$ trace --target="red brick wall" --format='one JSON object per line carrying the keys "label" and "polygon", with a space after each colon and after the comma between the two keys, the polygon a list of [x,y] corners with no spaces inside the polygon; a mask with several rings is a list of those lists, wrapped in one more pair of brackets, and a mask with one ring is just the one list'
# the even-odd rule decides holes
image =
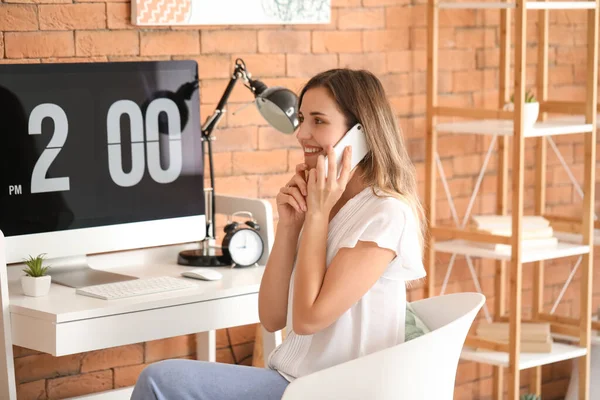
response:
{"label": "red brick wall", "polygon": [[[271,85],[284,85],[297,90],[308,77],[326,68],[350,66],[370,69],[381,78],[401,123],[410,153],[417,166],[422,195],[424,188],[424,145],[426,10],[423,0],[333,0],[332,22],[327,25],[207,27],[137,29],[130,24],[130,6],[128,1],[72,0],[4,0],[0,7],[0,63],[32,63],[174,59],[191,58],[198,60],[200,67],[202,120],[212,112],[225,86],[235,58],[242,57],[253,74]],[[57,358],[19,348],[14,349],[20,400],[29,399],[61,398],[133,384],[143,365],[165,358],[194,357],[195,345],[193,337],[186,336]],[[228,113],[216,133],[215,154],[218,193],[266,198],[272,200],[302,156],[294,138],[281,135],[268,128],[257,112],[250,107],[235,115]],[[494,107],[497,100],[499,15],[496,11],[455,11],[441,12],[439,89],[441,103],[448,105]],[[550,94],[553,99],[583,99],[585,72],[585,13],[556,11],[551,13],[550,48]],[[439,140],[440,153],[460,217],[464,212],[490,138],[469,136],[442,136]],[[575,214],[581,202],[556,158],[549,149],[548,170],[548,211]],[[254,326],[218,331],[218,360],[250,364],[254,339]],[[491,393],[491,367],[461,362],[457,379],[456,399],[487,399]],[[569,362],[544,367],[544,400],[564,397],[570,372]],[[550,307],[575,260],[570,259],[547,264],[545,302]],[[583,147],[580,138],[556,137],[556,142],[580,182],[583,178]],[[493,156],[474,209],[476,213],[494,212],[496,156]],[[465,261],[459,257],[450,280],[449,291],[474,291]],[[527,83],[535,84],[536,47],[535,42],[536,14],[530,12]],[[493,263],[479,260],[476,265],[489,306],[493,309]],[[567,292],[558,312],[577,316],[577,287],[573,283]],[[251,99],[250,93],[239,84],[232,95],[229,110],[233,111]],[[524,306],[526,315],[531,306],[531,268],[525,266]],[[527,174],[526,212],[532,212],[534,174],[530,169]],[[437,211],[440,219],[450,220],[449,208],[440,185]],[[448,257],[438,253],[439,267],[437,282],[441,284]],[[600,284],[594,284],[594,307],[600,303]],[[533,166],[532,142],[528,142],[527,166]],[[420,287],[410,291],[412,300],[423,296]],[[529,373],[522,373],[525,384]]]}

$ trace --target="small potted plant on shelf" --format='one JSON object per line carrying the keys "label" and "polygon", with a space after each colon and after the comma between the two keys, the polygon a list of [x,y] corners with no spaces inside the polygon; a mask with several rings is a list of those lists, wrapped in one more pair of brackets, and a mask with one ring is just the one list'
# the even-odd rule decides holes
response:
{"label": "small potted plant on shelf", "polygon": [[541,400],[541,396],[539,396],[535,394],[525,394],[520,397],[520,400]]}
{"label": "small potted plant on shelf", "polygon": [[49,291],[51,282],[51,276],[46,274],[50,266],[43,266],[45,254],[41,254],[36,257],[30,257],[25,260],[26,269],[22,269],[27,274],[21,277],[21,283],[23,291],[25,295],[35,297],[47,295]]}
{"label": "small potted plant on shelf", "polygon": [[[534,94],[529,89],[525,94],[524,102],[523,119],[523,124],[525,129],[532,127],[537,121],[539,114],[539,103],[536,98]],[[515,95],[511,96],[510,102],[504,108],[505,110],[510,111],[514,111],[514,96]]]}

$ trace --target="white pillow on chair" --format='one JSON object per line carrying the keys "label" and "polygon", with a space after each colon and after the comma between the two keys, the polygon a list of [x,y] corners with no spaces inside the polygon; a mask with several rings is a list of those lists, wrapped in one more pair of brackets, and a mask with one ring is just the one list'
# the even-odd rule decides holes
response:
{"label": "white pillow on chair", "polygon": [[409,302],[407,302],[406,310],[405,325],[405,341],[409,341],[430,332],[430,330],[416,314],[412,308]]}

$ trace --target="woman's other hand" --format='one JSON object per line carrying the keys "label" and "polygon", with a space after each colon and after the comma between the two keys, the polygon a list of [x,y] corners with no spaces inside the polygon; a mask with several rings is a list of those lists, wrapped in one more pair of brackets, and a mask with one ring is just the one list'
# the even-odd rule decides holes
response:
{"label": "woman's other hand", "polygon": [[331,146],[327,150],[327,158],[328,168],[327,177],[325,177],[325,157],[321,154],[318,159],[316,168],[310,170],[307,184],[308,190],[307,202],[308,208],[308,212],[312,215],[318,215],[328,217],[332,209],[341,197],[345,190],[350,177],[351,153],[352,150],[350,146],[346,147],[342,156],[342,168],[338,179],[336,154]]}
{"label": "woman's other hand", "polygon": [[296,173],[286,185],[281,188],[276,198],[276,202],[279,216],[279,225],[296,228],[300,229],[303,225],[307,208],[306,198],[308,190],[305,175],[305,171],[309,170],[306,164],[298,164],[296,167]]}

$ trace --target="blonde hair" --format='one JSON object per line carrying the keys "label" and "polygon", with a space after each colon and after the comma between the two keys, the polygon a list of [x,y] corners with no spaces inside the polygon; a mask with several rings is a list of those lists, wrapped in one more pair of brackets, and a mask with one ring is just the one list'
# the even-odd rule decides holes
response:
{"label": "blonde hair", "polygon": [[424,217],[423,208],[418,196],[416,170],[408,155],[400,129],[381,83],[377,77],[367,70],[333,69],[321,73],[311,78],[303,88],[299,97],[299,106],[305,93],[310,89],[318,87],[327,88],[336,102],[339,109],[345,117],[348,130],[357,123],[362,124],[370,150],[360,164],[365,183],[372,188],[376,196],[375,187],[386,194],[403,200],[414,210],[419,226],[419,240],[423,245]]}

